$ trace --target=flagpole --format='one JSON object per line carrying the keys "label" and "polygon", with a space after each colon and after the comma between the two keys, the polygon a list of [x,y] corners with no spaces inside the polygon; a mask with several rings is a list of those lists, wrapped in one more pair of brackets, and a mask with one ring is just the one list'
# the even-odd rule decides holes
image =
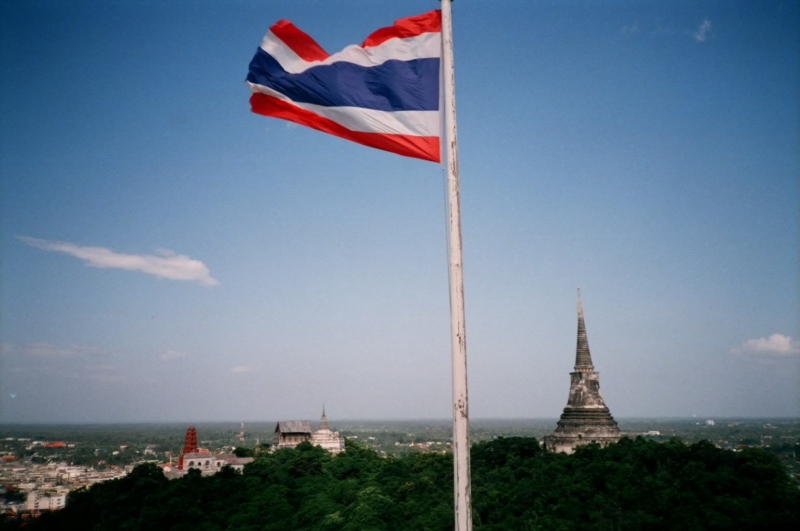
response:
{"label": "flagpole", "polygon": [[442,26],[442,63],[445,151],[447,167],[447,180],[449,275],[451,326],[452,392],[455,519],[455,531],[472,531],[472,525],[468,391],[463,274],[457,139],[451,6],[452,0],[441,0]]}

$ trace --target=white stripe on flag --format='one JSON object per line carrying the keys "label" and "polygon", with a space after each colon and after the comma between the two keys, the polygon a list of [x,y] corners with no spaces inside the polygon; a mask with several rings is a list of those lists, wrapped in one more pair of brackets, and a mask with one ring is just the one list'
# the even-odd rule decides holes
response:
{"label": "white stripe on flag", "polygon": [[311,67],[330,64],[341,61],[367,67],[377,66],[389,60],[406,61],[425,58],[439,58],[441,54],[441,33],[425,33],[421,35],[405,39],[393,38],[373,47],[363,48],[357,45],[351,45],[321,61],[306,61],[300,57],[279,38],[269,31],[265,36],[262,42],[261,48],[270,55],[275,58],[286,72],[294,74],[301,73]]}
{"label": "white stripe on flag", "polygon": [[276,98],[335,122],[352,131],[371,133],[438,137],[440,133],[440,117],[438,111],[398,111],[390,112],[354,107],[328,107],[311,104],[295,102],[286,96],[267,87],[247,82],[251,91],[265,94]]}

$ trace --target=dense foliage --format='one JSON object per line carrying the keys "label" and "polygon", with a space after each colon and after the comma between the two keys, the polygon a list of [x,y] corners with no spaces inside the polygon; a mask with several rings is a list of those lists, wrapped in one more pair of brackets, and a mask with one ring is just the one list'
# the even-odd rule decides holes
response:
{"label": "dense foliage", "polygon": [[[571,456],[543,451],[536,439],[517,437],[478,443],[472,447],[474,527],[481,530],[680,529],[794,529],[800,518],[800,490],[774,455],[754,448],[736,452],[722,450],[705,441],[688,446],[677,439],[664,443],[629,438],[606,448],[584,446]],[[180,479],[168,481],[155,464],[139,465],[129,476],[70,493],[65,510],[48,514],[27,525],[28,529],[136,531],[158,529],[178,531],[393,530],[452,530],[452,455],[443,454],[414,454],[396,458],[382,458],[372,450],[348,441],[346,453],[333,457],[308,443],[260,456],[240,474],[229,468],[205,478],[193,471]]]}

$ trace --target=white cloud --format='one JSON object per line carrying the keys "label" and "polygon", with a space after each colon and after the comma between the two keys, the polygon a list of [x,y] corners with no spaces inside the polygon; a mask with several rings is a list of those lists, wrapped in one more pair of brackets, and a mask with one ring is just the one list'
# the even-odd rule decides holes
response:
{"label": "white cloud", "polygon": [[169,350],[162,352],[158,357],[163,361],[167,362],[176,360],[183,359],[190,357],[190,354],[186,352],[173,350]]}
{"label": "white cloud", "polygon": [[17,236],[20,240],[30,246],[44,250],[64,253],[82,259],[90,266],[101,268],[114,268],[141,272],[168,279],[198,282],[207,286],[216,285],[220,283],[211,276],[208,267],[201,261],[163,249],[157,251],[157,255],[137,255],[118,253],[106,248],[81,246],[67,242],[58,242],[24,236]]}
{"label": "white cloud", "polygon": [[1,351],[5,355],[9,355],[14,354],[26,357],[30,357],[56,359],[66,359],[85,358],[101,354],[100,350],[96,347],[75,344],[64,347],[45,342],[36,342],[22,345],[16,345],[7,343],[2,345]]}
{"label": "white cloud", "polygon": [[92,381],[107,383],[116,383],[123,382],[127,380],[125,373],[120,371],[116,365],[105,363],[92,363],[71,367],[71,370],[63,370],[59,372],[59,377],[87,382]]}
{"label": "white cloud", "polygon": [[788,357],[800,354],[800,342],[788,336],[781,334],[775,333],[766,338],[760,338],[747,340],[741,345],[731,350],[732,353],[736,354],[755,355],[773,357]]}
{"label": "white cloud", "polygon": [[637,21],[634,21],[632,24],[623,26],[620,31],[623,35],[630,36],[640,33],[640,29]]}
{"label": "white cloud", "polygon": [[230,372],[238,374],[246,373],[254,371],[254,368],[247,366],[241,365],[237,365],[230,368]]}
{"label": "white cloud", "polygon": [[116,366],[107,362],[111,353],[96,346],[75,344],[62,346],[47,342],[34,342],[21,344],[5,343],[0,346],[0,351],[9,363],[7,370],[16,373],[57,374],[62,378],[111,382],[123,381],[124,377]]}
{"label": "white cloud", "polygon": [[87,365],[81,372],[81,377],[92,380],[109,383],[113,383],[125,381],[126,378],[120,373],[115,365],[107,364],[96,364],[92,365]]}
{"label": "white cloud", "polygon": [[692,37],[698,42],[705,42],[712,30],[712,24],[710,20],[706,19],[705,18]]}

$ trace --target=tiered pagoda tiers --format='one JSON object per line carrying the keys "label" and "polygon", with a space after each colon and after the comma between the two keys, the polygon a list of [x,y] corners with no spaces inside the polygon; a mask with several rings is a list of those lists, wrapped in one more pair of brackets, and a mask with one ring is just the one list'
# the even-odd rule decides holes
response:
{"label": "tiered pagoda tiers", "polygon": [[594,370],[589,348],[580,293],[578,289],[578,332],[575,367],[571,375],[571,382],[568,402],[558,422],[554,434],[544,438],[546,449],[557,452],[572,453],[577,445],[597,443],[602,446],[619,441],[622,435],[600,393],[599,373]]}
{"label": "tiered pagoda tiers", "polygon": [[197,435],[195,426],[190,426],[187,430],[185,438],[185,444],[178,461],[178,470],[184,470],[184,456],[197,452],[198,452]]}

